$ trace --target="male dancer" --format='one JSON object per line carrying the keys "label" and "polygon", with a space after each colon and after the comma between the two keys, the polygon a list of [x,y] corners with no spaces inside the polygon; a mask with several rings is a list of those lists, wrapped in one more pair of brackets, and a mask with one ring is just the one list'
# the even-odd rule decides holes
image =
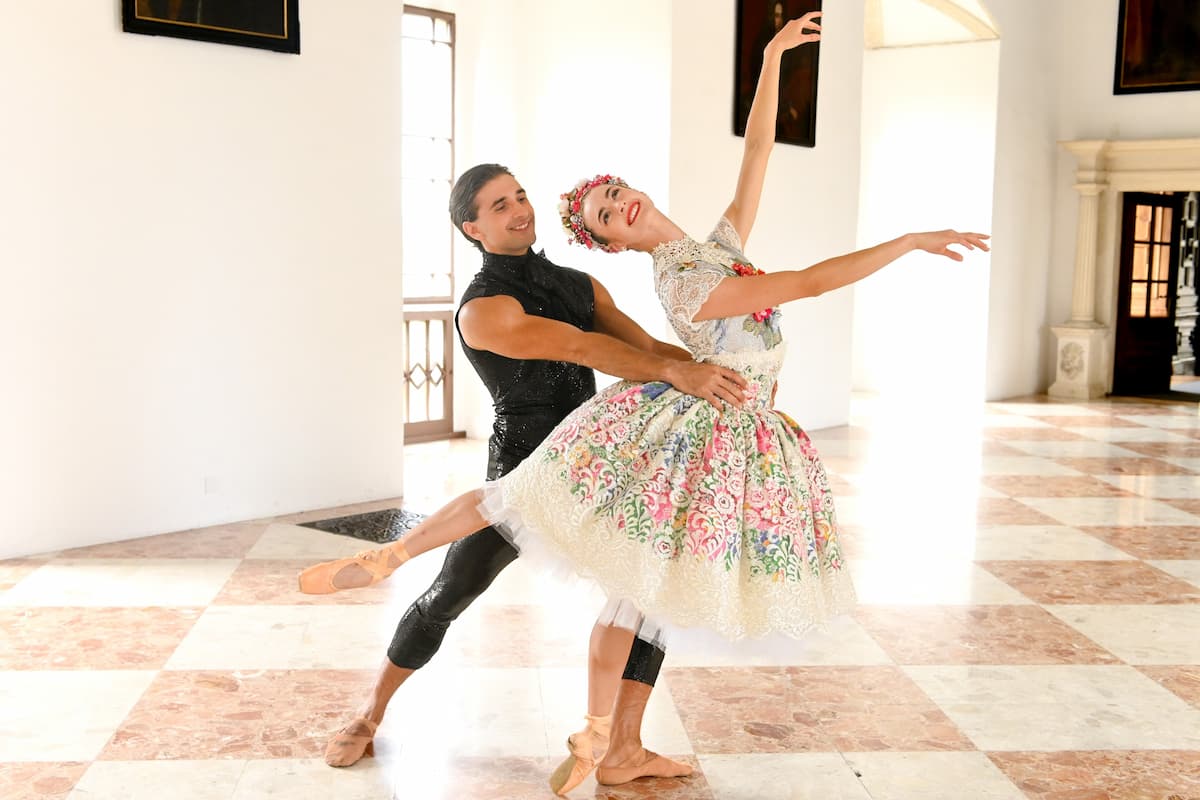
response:
{"label": "male dancer", "polygon": [[[455,321],[467,356],[492,395],[497,416],[489,446],[488,480],[496,479],[515,468],[570,412],[596,392],[593,369],[639,382],[660,380],[717,405],[744,402],[744,379],[731,370],[695,362],[687,351],[654,339],[616,307],[605,287],[585,273],[556,266],[530,248],[535,240],[534,212],[524,190],[505,167],[483,163],[465,172],[452,189],[449,209],[454,225],[484,255],[481,269],[464,293]],[[325,759],[331,766],[348,766],[370,751],[372,737],[395,690],[434,656],[449,626],[518,554],[492,527],[450,545],[442,570],[430,588],[412,604],[400,621],[372,693],[356,718],[329,742]],[[592,635],[589,663],[588,727],[568,739],[569,756],[550,779],[553,790],[564,793],[587,777],[601,751],[606,752],[597,778],[606,783],[621,783],[645,776],[682,776],[692,768],[642,749],[640,738],[641,717],[663,660],[663,651],[633,638],[626,664],[605,663],[606,636],[632,636],[627,630],[597,626]],[[335,588],[361,585],[374,577],[364,573]]]}

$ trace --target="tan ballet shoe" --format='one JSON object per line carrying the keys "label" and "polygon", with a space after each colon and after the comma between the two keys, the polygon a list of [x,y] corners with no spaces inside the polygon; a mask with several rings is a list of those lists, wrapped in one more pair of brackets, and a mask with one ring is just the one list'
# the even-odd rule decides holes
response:
{"label": "tan ballet shoe", "polygon": [[612,714],[605,716],[585,715],[588,723],[584,730],[571,735],[567,740],[568,757],[557,767],[549,780],[550,787],[556,795],[563,796],[582,783],[595,768],[597,762],[607,750],[612,719]]}
{"label": "tan ballet shoe", "polygon": [[637,779],[646,777],[665,778],[685,777],[692,774],[694,770],[690,765],[677,762],[648,750],[642,749],[642,759],[635,765],[616,767],[600,767],[596,769],[597,782],[602,785],[616,785],[630,782]]}
{"label": "tan ballet shoe", "polygon": [[325,751],[325,762],[332,767],[344,767],[352,765],[365,756],[374,756],[373,738],[379,724],[360,717],[339,731],[329,742]]}
{"label": "tan ballet shoe", "polygon": [[[363,551],[350,558],[345,558],[321,563],[303,570],[299,576],[299,591],[308,594],[327,594],[350,588],[360,588],[373,585],[385,579],[410,558],[403,545],[398,542],[379,549]],[[342,571],[350,567],[357,568],[358,574],[341,575],[344,584],[339,586],[336,580]]]}

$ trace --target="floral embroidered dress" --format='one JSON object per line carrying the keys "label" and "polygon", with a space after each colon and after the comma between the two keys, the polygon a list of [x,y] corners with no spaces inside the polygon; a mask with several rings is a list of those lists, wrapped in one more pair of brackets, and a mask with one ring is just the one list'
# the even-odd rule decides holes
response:
{"label": "floral embroidered dress", "polygon": [[854,592],[839,543],[833,500],[824,469],[808,436],[786,415],[771,408],[772,391],[785,354],[777,309],[731,318],[693,323],[692,318],[721,279],[758,272],[743,257],[738,233],[724,217],[705,243],[686,238],[662,244],[653,251],[656,289],[675,331],[697,359],[737,370],[749,383],[746,407],[719,412],[712,405],[661,382],[641,384],[624,381],[603,390],[568,416],[518,468],[487,487],[481,510],[525,556],[545,557],[560,568],[595,580],[610,599],[602,620],[636,629],[641,637],[661,642],[673,628],[708,628],[731,640],[777,634],[798,637],[815,624],[852,607]]}

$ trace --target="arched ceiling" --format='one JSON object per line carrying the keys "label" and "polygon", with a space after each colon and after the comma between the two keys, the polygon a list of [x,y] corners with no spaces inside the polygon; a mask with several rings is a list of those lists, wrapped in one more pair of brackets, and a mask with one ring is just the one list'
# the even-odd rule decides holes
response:
{"label": "arched ceiling", "polygon": [[868,49],[875,49],[990,40],[1000,38],[997,25],[981,0],[866,0],[866,45]]}

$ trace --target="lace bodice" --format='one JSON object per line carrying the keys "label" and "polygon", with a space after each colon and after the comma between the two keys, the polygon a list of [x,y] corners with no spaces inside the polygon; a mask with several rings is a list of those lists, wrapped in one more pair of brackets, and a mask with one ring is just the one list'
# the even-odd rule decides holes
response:
{"label": "lace bodice", "polygon": [[693,318],[720,281],[739,275],[732,265],[736,263],[747,265],[739,236],[731,223],[723,216],[704,243],[686,237],[661,244],[652,251],[656,290],[673,329],[687,348],[698,358],[724,353],[769,350],[783,341],[779,328],[780,314],[776,308],[766,319],[756,320],[753,314],[721,319],[694,322]]}

